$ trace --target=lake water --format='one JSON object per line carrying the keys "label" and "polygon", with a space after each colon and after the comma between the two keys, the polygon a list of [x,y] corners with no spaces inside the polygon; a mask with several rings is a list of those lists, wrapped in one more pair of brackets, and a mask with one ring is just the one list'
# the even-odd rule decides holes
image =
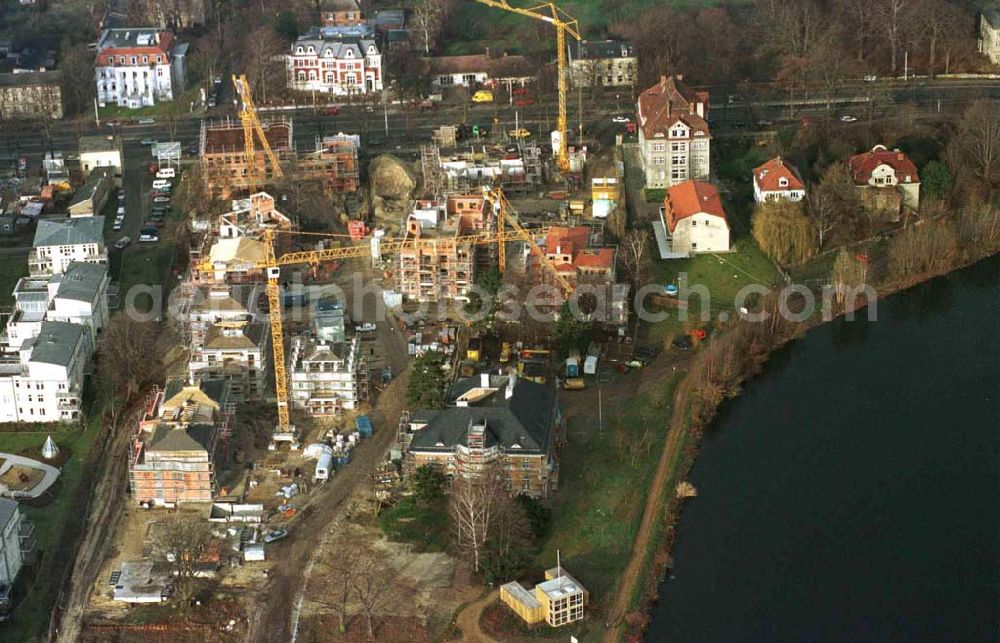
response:
{"label": "lake water", "polygon": [[816,329],[773,357],[768,366],[722,414],[705,436],[690,478],[700,493],[684,509],[679,523],[672,575],[663,582],[646,641],[1000,641],[1000,260],[992,259],[879,302],[878,321],[835,322]]}

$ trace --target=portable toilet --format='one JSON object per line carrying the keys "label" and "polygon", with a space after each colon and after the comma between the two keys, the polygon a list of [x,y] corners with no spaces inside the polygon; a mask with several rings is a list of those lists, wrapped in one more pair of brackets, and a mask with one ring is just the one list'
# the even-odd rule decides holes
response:
{"label": "portable toilet", "polygon": [[357,416],[355,421],[356,429],[361,436],[361,437],[368,438],[373,435],[373,427],[370,419],[367,415]]}
{"label": "portable toilet", "polygon": [[584,374],[589,375],[595,375],[597,370],[598,356],[590,355],[585,358],[584,365]]}

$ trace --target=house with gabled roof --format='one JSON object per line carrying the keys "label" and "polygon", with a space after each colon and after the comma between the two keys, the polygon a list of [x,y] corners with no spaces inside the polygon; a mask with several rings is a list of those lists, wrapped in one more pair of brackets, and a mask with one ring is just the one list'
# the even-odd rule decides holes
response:
{"label": "house with gabled roof", "polygon": [[796,167],[779,156],[764,163],[753,170],[754,195],[756,203],[763,203],[782,199],[794,202],[800,201],[805,198],[805,185]]}
{"label": "house with gabled roof", "polygon": [[[849,169],[855,185],[861,194],[862,205],[871,210],[884,210],[888,204],[900,204],[904,207],[915,211],[919,207],[920,189],[920,182],[916,166],[908,156],[898,149],[891,150],[880,144],[873,147],[870,151],[851,156],[848,160]],[[898,219],[900,213],[898,205],[896,205],[893,218]]]}
{"label": "house with gabled roof", "polygon": [[703,181],[687,181],[667,189],[659,219],[653,223],[654,233],[661,259],[683,258],[699,252],[726,252],[730,250],[730,229],[718,190],[710,183]]}
{"label": "house with gabled roof", "polygon": [[506,488],[513,493],[521,493],[535,497],[546,497],[558,487],[558,464],[554,450],[566,430],[554,387],[519,378],[515,374],[501,375],[484,373],[477,377],[462,379],[455,383],[449,393],[450,404],[442,410],[415,410],[403,416],[404,467],[408,472],[427,464],[439,466],[450,477],[472,477],[486,464],[498,461],[503,467]]}
{"label": "house with gabled roof", "polygon": [[710,171],[710,135],[707,121],[708,93],[703,91],[693,91],[683,84],[681,75],[673,76],[661,76],[660,81],[640,94],[637,104],[638,137],[647,188],[665,188],[691,179],[708,180]]}
{"label": "house with gabled roof", "polygon": [[78,261],[106,264],[108,258],[103,234],[104,216],[92,216],[63,219],[42,219],[38,221],[32,248],[29,253],[28,260],[29,275],[34,276],[47,276],[64,272],[71,262]]}
{"label": "house with gabled roof", "polygon": [[376,41],[367,38],[352,39],[328,37],[320,31],[314,30],[297,39],[286,58],[289,89],[301,91],[317,91],[342,96],[364,94],[383,90],[382,56]]}

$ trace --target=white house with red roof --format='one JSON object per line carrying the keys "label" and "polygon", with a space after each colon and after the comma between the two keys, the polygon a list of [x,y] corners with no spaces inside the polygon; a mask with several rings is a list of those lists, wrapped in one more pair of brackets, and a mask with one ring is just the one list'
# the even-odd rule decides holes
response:
{"label": "white house with red roof", "polygon": [[707,180],[710,172],[710,135],[707,120],[708,92],[693,92],[682,84],[682,75],[673,77],[662,76],[659,82],[641,93],[637,103],[638,136],[645,176],[646,188],[666,188],[691,179]]}
{"label": "white house with red roof", "polygon": [[717,189],[707,181],[690,180],[667,189],[659,220],[653,222],[654,232],[661,259],[683,258],[695,253],[708,252],[726,252],[730,250],[730,227]]}
{"label": "white house with red roof", "polygon": [[187,44],[176,42],[173,33],[152,28],[118,28],[105,30],[98,41],[95,74],[98,104],[103,107],[110,104],[128,108],[138,108],[153,105],[158,102],[173,100],[174,96],[183,90],[185,81]]}
{"label": "white house with red roof", "polygon": [[[855,185],[864,192],[881,191],[898,191],[903,206],[916,210],[919,205],[920,183],[916,165],[899,149],[891,150],[882,145],[876,145],[870,151],[849,157],[848,164]],[[874,195],[862,194],[862,200],[866,203],[883,203],[886,201]]]}
{"label": "white house with red roof", "polygon": [[805,186],[797,169],[779,156],[770,160],[754,169],[753,174],[753,180],[755,200],[758,204],[782,199],[794,202],[801,201],[805,196]]}

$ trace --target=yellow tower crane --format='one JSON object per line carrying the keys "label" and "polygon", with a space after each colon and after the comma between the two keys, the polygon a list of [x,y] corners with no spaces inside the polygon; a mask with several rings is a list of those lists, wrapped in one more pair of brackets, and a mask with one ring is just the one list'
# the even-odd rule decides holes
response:
{"label": "yellow tower crane", "polygon": [[[370,256],[372,251],[371,243],[336,247],[311,251],[293,251],[277,257],[274,250],[275,230],[266,229],[263,236],[266,249],[265,260],[257,266],[264,270],[267,279],[266,292],[268,300],[278,417],[278,423],[274,435],[275,440],[294,441],[296,428],[290,423],[287,369],[285,360],[280,274],[282,266],[309,264]],[[447,242],[462,245],[478,245],[499,244],[500,258],[505,258],[505,244],[512,241],[522,241],[528,243],[532,251],[553,274],[557,283],[567,296],[572,290],[571,284],[559,274],[555,267],[535,241],[535,237],[547,235],[548,228],[529,230],[523,227],[500,189],[487,189],[483,193],[497,215],[497,230],[457,236]],[[383,238],[378,245],[380,255],[393,254],[407,247],[432,247],[441,240],[415,238]],[[313,236],[333,237],[338,235],[318,235]]]}
{"label": "yellow tower crane", "polygon": [[240,99],[240,107],[239,116],[242,124],[244,137],[244,153],[247,164],[247,179],[249,191],[254,192],[260,185],[257,169],[256,152],[254,138],[255,132],[271,165],[273,178],[278,179],[284,177],[278,159],[265,135],[252,98],[250,87],[245,74],[238,75],[233,74],[232,79],[236,92]]}
{"label": "yellow tower crane", "polygon": [[567,111],[568,78],[566,40],[567,34],[579,41],[582,37],[579,31],[579,25],[577,20],[551,2],[526,8],[511,6],[507,0],[474,0],[488,6],[501,9],[552,24],[556,28],[557,44],[558,103],[558,118],[557,129],[559,133],[559,139],[556,157],[559,169],[564,172],[570,168],[567,150],[567,130],[568,126]]}

